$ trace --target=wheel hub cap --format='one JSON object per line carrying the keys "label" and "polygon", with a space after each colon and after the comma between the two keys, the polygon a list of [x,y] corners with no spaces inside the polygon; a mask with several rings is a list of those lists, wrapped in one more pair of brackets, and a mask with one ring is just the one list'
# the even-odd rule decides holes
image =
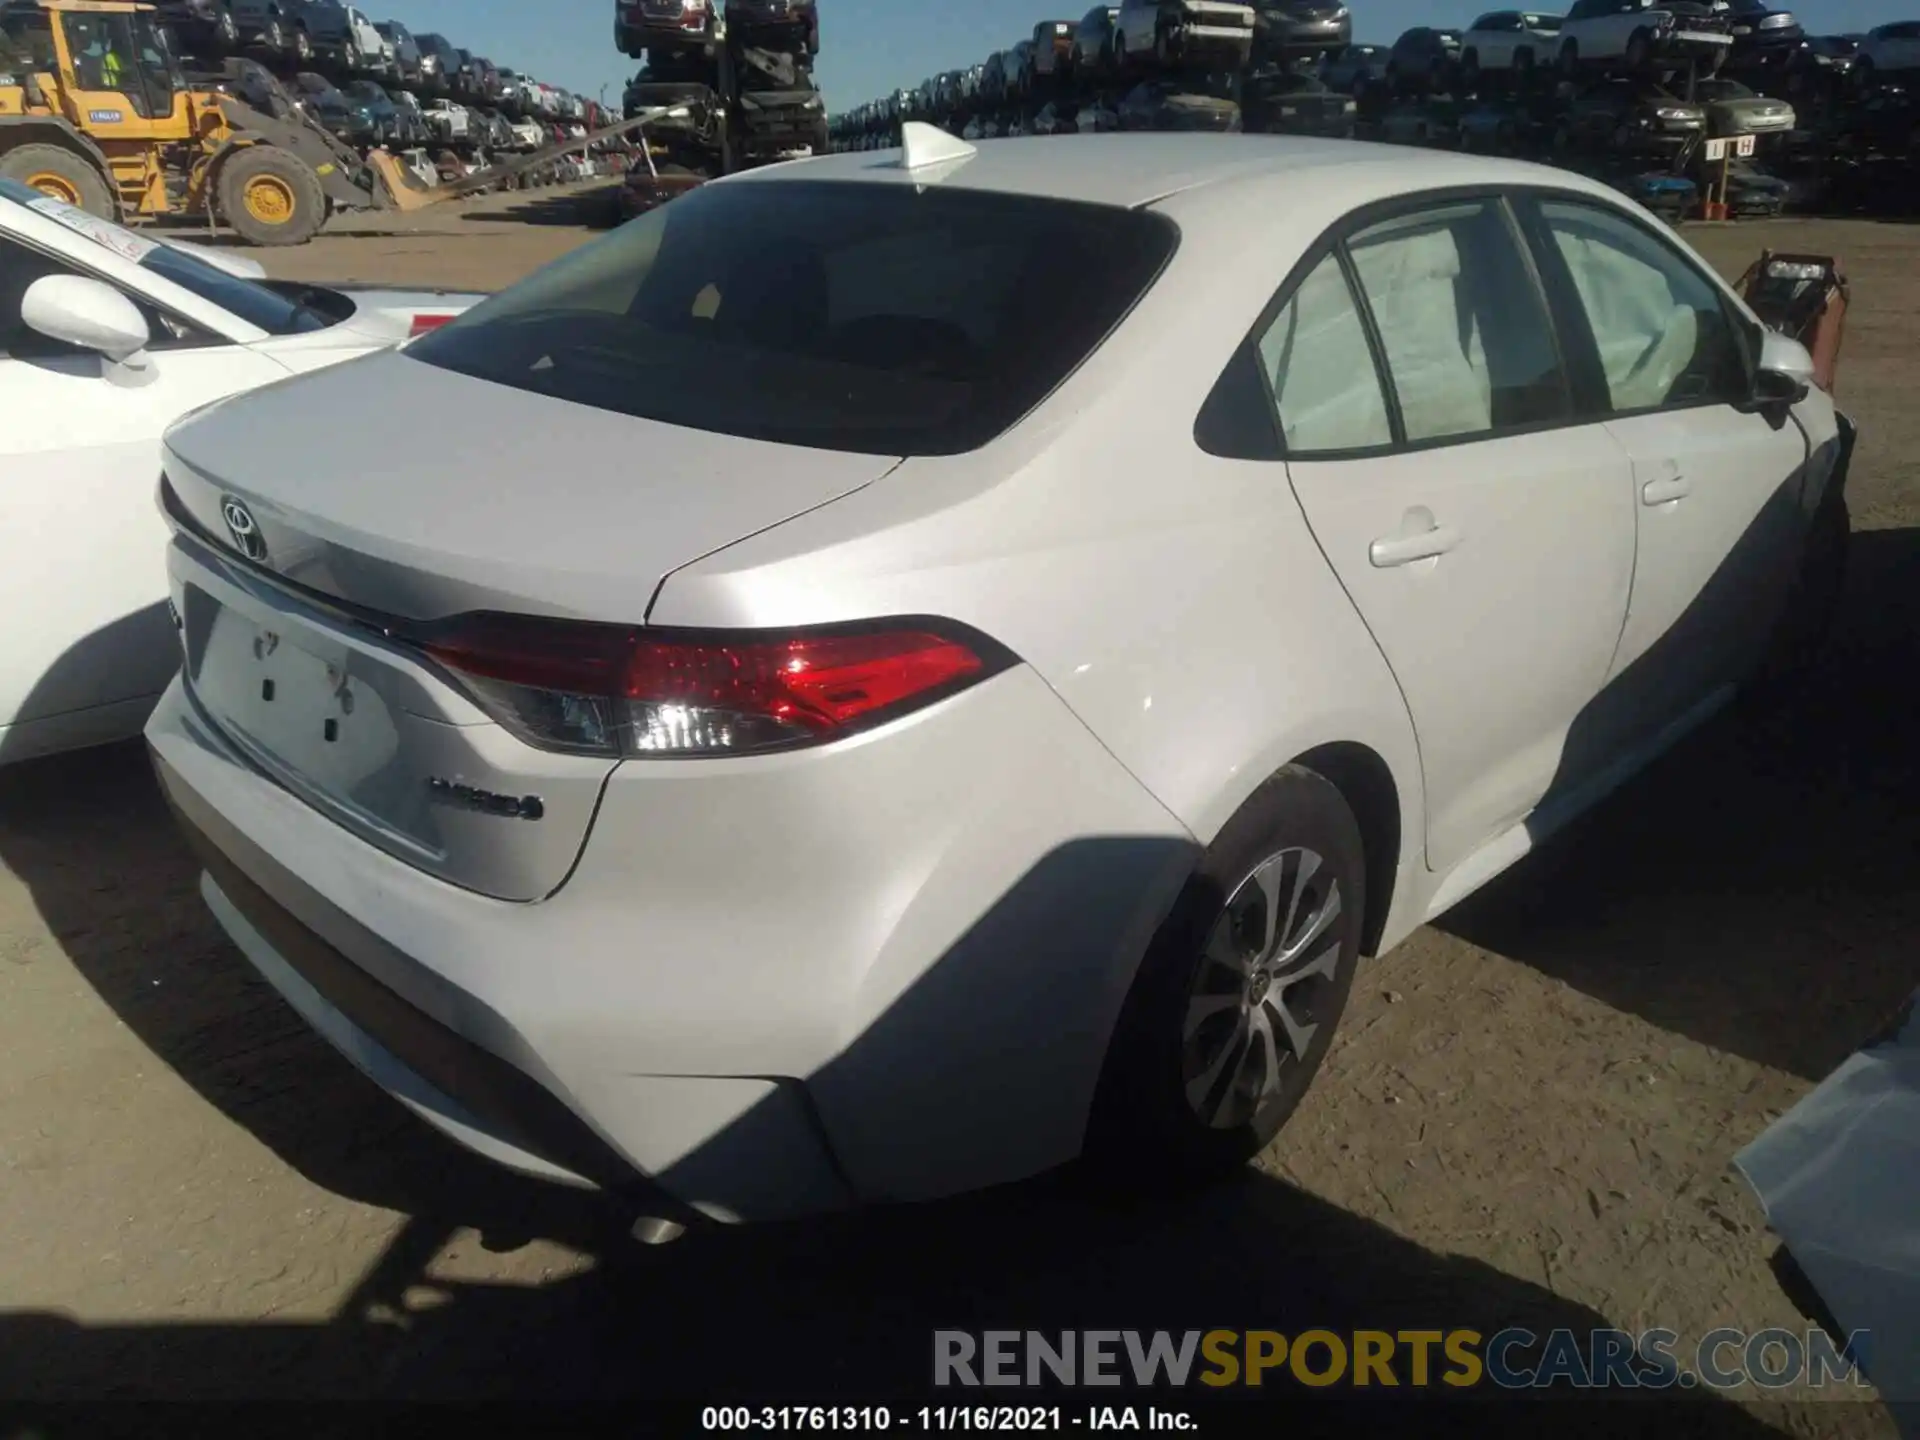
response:
{"label": "wheel hub cap", "polygon": [[1233,892],[1206,943],[1188,1001],[1183,1033],[1182,1081],[1194,1115],[1211,1128],[1234,1129],[1251,1122],[1280,1092],[1287,1077],[1300,1068],[1321,1028],[1318,1003],[1338,974],[1346,921],[1339,881],[1316,852],[1295,848],[1266,858]]}
{"label": "wheel hub cap", "polygon": [[50,173],[41,173],[28,178],[27,182],[30,187],[48,196],[72,205],[79,205],[80,198],[77,188],[63,176]]}
{"label": "wheel hub cap", "polygon": [[267,223],[284,223],[292,213],[294,207],[291,193],[286,186],[277,180],[267,177],[259,177],[249,186],[246,193],[246,207],[254,218]]}

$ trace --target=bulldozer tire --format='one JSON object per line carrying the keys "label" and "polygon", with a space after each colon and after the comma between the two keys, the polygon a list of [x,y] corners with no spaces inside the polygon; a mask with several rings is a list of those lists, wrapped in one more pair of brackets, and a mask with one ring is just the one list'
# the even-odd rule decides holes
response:
{"label": "bulldozer tire", "polygon": [[247,243],[262,246],[287,246],[308,243],[326,222],[327,201],[317,176],[299,157],[270,146],[251,146],[234,155],[222,167],[217,185],[222,218]]}
{"label": "bulldozer tire", "polygon": [[0,156],[0,177],[15,180],[103,219],[118,220],[118,208],[114,194],[106,179],[87,158],[63,146],[43,143],[23,145]]}

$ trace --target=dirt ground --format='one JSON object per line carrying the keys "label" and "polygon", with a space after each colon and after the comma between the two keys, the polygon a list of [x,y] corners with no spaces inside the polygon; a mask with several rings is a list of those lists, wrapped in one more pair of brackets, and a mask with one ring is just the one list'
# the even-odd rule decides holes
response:
{"label": "dirt ground", "polygon": [[[1825,666],[1780,713],[1719,721],[1544,852],[1362,974],[1340,1041],[1304,1110],[1245,1182],[1178,1204],[1121,1204],[1052,1182],[938,1207],[634,1248],[593,1201],[507,1177],[428,1132],[316,1040],[220,936],[135,748],[0,773],[0,1395],[172,1397],[804,1395],[852,1400],[924,1384],[935,1326],[1239,1328],[1666,1326],[1693,1340],[1716,1326],[1806,1328],[1770,1263],[1775,1246],[1729,1159],[1853,1049],[1920,983],[1920,818],[1909,682],[1920,644],[1920,410],[1911,397],[1920,350],[1920,230],[1894,224],[1794,222],[1692,231],[1713,262],[1735,272],[1762,246],[1841,254],[1856,285],[1840,393],[1865,432],[1854,475],[1855,561],[1842,628]],[[356,224],[265,262],[283,277],[498,287],[588,238],[565,197],[491,201],[390,226]],[[1693,1405],[1685,1430],[1713,1434],[1891,1435],[1879,1406],[1820,1402],[1762,1409]]]}

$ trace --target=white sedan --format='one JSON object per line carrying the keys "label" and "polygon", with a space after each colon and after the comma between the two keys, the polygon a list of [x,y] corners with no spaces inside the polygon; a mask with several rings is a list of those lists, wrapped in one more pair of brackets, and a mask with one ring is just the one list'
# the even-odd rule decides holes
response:
{"label": "white sedan", "polygon": [[[0,530],[0,613],[10,617],[0,637],[0,764],[135,737],[177,666],[177,646],[166,614],[165,527],[154,504],[162,434],[173,420],[216,399],[389,346],[463,311],[478,296],[339,291],[264,283],[251,262],[128,231],[11,181],[0,180]],[[329,416],[332,449],[344,452],[380,443],[379,428],[364,429],[352,412]]]}
{"label": "white sedan", "polygon": [[[1071,147],[972,145],[914,123],[894,163],[838,156],[730,176],[636,220],[405,349],[221,404],[170,432],[163,489],[185,666],[146,730],[158,773],[207,869],[202,893],[242,950],[318,1030],[419,1115],[509,1166],[614,1190],[656,1218],[748,1218],[943,1194],[1035,1174],[1090,1151],[1152,1179],[1234,1167],[1272,1140],[1326,1056],[1361,954],[1380,953],[1478,888],[1815,635],[1845,558],[1847,435],[1802,346],[1771,332],[1672,231],[1603,185],[1557,169],[1335,141],[1151,134],[1090,137]],[[480,412],[490,425],[424,435],[408,416]],[[341,415],[393,439],[340,454]]]}

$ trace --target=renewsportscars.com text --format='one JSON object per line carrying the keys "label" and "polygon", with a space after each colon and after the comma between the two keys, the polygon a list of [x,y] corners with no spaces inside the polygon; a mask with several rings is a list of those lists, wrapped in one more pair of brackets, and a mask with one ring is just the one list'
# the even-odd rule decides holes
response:
{"label": "renewsportscars.com text", "polygon": [[934,1382],[937,1387],[1260,1387],[1271,1384],[1324,1388],[1662,1389],[1705,1387],[1711,1389],[1865,1386],[1861,1371],[1871,1336],[1855,1331],[1842,1346],[1822,1331],[1716,1329],[1684,1352],[1674,1330],[1554,1330],[1544,1335],[1512,1327],[1489,1335],[1472,1329],[1337,1332],[1318,1328],[1290,1334],[1274,1331],[937,1331],[934,1335]]}

